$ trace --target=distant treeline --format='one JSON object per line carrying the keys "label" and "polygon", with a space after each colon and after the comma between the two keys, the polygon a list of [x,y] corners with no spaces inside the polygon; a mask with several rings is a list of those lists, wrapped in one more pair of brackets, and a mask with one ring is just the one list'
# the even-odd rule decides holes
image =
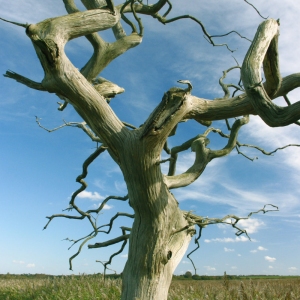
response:
{"label": "distant treeline", "polygon": [[[296,279],[300,278],[300,276],[290,276],[270,275],[230,275],[226,274],[226,279],[229,280],[236,280],[257,279],[292,279],[296,278]],[[182,275],[173,275],[173,280],[224,280],[224,275],[220,276],[219,275],[215,276],[201,275],[195,275],[186,274]]]}
{"label": "distant treeline", "polygon": [[[21,278],[28,279],[39,279],[52,278],[71,277],[77,278],[86,276],[87,277],[103,277],[103,274],[99,273],[95,274],[85,274],[85,273],[74,275],[76,274],[68,275],[58,275],[38,274],[12,274],[9,273],[5,274],[0,274],[0,279],[16,279],[14,278],[23,279]],[[105,275],[107,278],[114,279],[120,278],[123,276],[120,274],[107,274]]]}
{"label": "distant treeline", "polygon": [[[89,274],[67,275],[58,275],[36,274],[12,274],[9,273],[5,274],[0,274],[0,279],[13,279],[17,278],[20,279],[24,278],[29,279],[37,279],[67,277],[84,277],[82,276],[91,277],[103,277],[103,274],[99,273],[95,274]],[[231,275],[225,274],[227,280],[235,280],[258,279],[300,279],[300,276],[291,276],[269,275]],[[194,275],[193,276],[191,272],[187,272],[183,275],[173,275],[173,280],[224,280],[224,275],[220,276],[220,275],[215,276],[201,275]],[[115,279],[122,278],[122,274],[106,274],[105,276],[110,279]]]}

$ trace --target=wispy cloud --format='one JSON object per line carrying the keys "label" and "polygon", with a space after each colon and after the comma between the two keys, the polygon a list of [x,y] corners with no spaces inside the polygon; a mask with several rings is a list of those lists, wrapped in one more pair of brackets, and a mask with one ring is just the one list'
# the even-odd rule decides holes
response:
{"label": "wispy cloud", "polygon": [[25,266],[28,268],[34,268],[35,266],[35,264],[34,263],[30,263]]}
{"label": "wispy cloud", "polygon": [[[229,243],[244,242],[248,242],[249,240],[249,239],[243,236],[239,237],[231,238],[219,238],[209,239],[205,239],[204,242],[209,243],[214,242]],[[251,240],[254,241],[256,240]]]}
{"label": "wispy cloud", "polygon": [[214,267],[208,266],[204,266],[204,268],[208,271],[216,271],[216,268]]}
{"label": "wispy cloud", "polygon": [[261,246],[260,245],[257,249],[251,250],[249,251],[252,253],[257,253],[259,251],[265,251],[269,250]]}
{"label": "wispy cloud", "polygon": [[25,264],[25,262],[23,261],[13,260],[13,263],[16,264]]}

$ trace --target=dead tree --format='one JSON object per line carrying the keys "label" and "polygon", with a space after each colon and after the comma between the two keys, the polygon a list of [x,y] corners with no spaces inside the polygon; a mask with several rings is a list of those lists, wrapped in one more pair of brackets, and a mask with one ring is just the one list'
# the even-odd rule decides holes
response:
{"label": "dead tree", "polygon": [[[287,94],[300,85],[299,73],[282,78],[279,71],[278,52],[279,21],[272,19],[265,20],[259,26],[241,67],[241,85],[227,85],[222,82],[227,73],[219,80],[224,92],[224,97],[212,100],[200,98],[192,94],[192,84],[187,80],[179,80],[183,88],[171,88],[164,94],[160,103],[141,126],[137,128],[120,120],[109,105],[110,99],[125,90],[115,84],[98,76],[107,65],[123,53],[141,43],[144,30],[141,15],[150,15],[163,24],[174,22],[181,19],[191,19],[198,24],[208,42],[215,46],[225,46],[231,51],[228,45],[215,43],[216,38],[208,33],[203,23],[194,17],[187,15],[167,19],[172,7],[170,0],[160,0],[151,5],[141,0],[129,0],[120,5],[115,6],[112,0],[81,0],[87,10],[79,11],[73,0],[63,0],[68,15],[48,19],[36,24],[23,24],[11,22],[26,29],[26,33],[33,45],[44,71],[44,79],[39,83],[8,70],[5,76],[34,89],[56,94],[63,102],[58,104],[61,111],[69,104],[73,106],[84,122],[80,123],[65,122],[62,126],[75,126],[84,130],[92,139],[100,144],[96,151],[84,162],[82,173],[75,179],[82,185],[73,195],[67,210],[76,211],[78,215],[60,214],[50,216],[46,228],[52,219],[59,217],[82,220],[88,218],[92,227],[91,233],[79,240],[72,241],[75,244],[80,242],[79,250],[70,258],[70,268],[73,258],[80,253],[82,247],[100,232],[109,233],[115,219],[121,216],[133,218],[132,228],[122,227],[122,235],[108,241],[88,245],[89,248],[99,248],[122,242],[119,254],[129,240],[128,260],[123,273],[122,299],[166,299],[173,272],[185,253],[196,228],[199,228],[199,239],[203,227],[211,224],[226,223],[236,228],[238,235],[247,233],[236,225],[241,218],[233,215],[228,215],[221,219],[205,218],[180,209],[176,200],[170,190],[190,185],[202,174],[210,161],[227,155],[233,150],[243,146],[237,139],[240,128],[249,122],[249,115],[259,115],[266,124],[273,127],[289,125],[298,121],[300,117],[300,102],[282,107],[275,105],[271,100]],[[86,188],[85,178],[87,174],[89,163],[106,150],[122,171],[128,190],[128,196],[109,196],[98,209],[83,211],[76,203],[76,196]],[[66,55],[64,49],[67,42],[84,35],[93,47],[94,51],[90,59],[82,69],[78,70],[70,61]],[[172,149],[167,146],[167,138],[174,134],[179,123],[192,118],[199,123],[208,127],[203,133]],[[95,218],[110,199],[124,201],[128,200],[134,211],[134,215],[119,213],[112,218],[109,224],[97,226]],[[175,172],[178,153],[190,148],[195,154],[195,161],[186,172],[179,174]],[[208,136],[212,132],[216,132],[228,140],[224,149],[214,150],[208,148],[209,141]],[[226,120],[230,118],[236,118],[228,134],[209,126],[216,120]],[[110,29],[114,32],[115,42],[106,43],[98,32]],[[169,163],[169,171],[167,175],[162,173],[161,164],[165,162]],[[122,26],[126,22],[132,29],[132,33],[127,35]],[[165,160],[161,160],[161,153],[164,149],[170,156]],[[233,88],[239,92],[230,96],[229,88]],[[261,66],[266,80],[262,81]],[[266,207],[257,212],[267,212]],[[264,149],[256,148],[266,154]],[[37,117],[37,123],[42,126]],[[165,13],[161,15],[163,8]]]}

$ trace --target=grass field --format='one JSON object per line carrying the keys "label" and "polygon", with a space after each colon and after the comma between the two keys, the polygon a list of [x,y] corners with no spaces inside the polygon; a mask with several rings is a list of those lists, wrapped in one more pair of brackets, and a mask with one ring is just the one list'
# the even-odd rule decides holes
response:
{"label": "grass field", "polygon": [[[29,276],[31,277],[10,275],[10,276],[0,276],[0,299],[8,300],[33,300],[37,299],[44,300],[48,299],[54,300],[79,299],[83,300],[104,299],[114,300],[120,299],[121,291],[121,279],[111,279],[109,278],[104,281],[102,275],[96,275],[64,276],[57,277],[51,276]],[[300,299],[300,278],[270,279],[258,279],[228,280],[225,276],[222,280],[174,280],[171,285],[168,299],[173,300],[220,299],[262,300],[267,299],[274,300],[279,299],[286,300],[295,299]]]}

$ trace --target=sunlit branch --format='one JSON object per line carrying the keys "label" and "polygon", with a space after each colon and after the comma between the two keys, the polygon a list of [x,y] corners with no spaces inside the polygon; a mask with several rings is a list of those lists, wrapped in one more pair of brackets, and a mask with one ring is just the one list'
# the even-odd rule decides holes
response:
{"label": "sunlit branch", "polygon": [[[191,251],[187,256],[187,257],[191,262],[193,266],[196,275],[196,269],[195,265],[193,261],[190,257],[190,255],[200,248],[199,240],[201,239],[202,229],[209,225],[224,224],[232,226],[236,231],[235,235],[238,236],[245,234],[248,238],[251,242],[251,240],[246,230],[238,227],[237,225],[240,220],[246,220],[250,218],[253,214],[257,214],[261,212],[264,214],[268,212],[279,211],[278,207],[272,204],[267,204],[262,208],[257,211],[251,212],[245,217],[239,217],[235,215],[227,215],[222,218],[210,218],[206,217],[198,216],[190,212],[184,212],[185,217],[188,222],[188,225],[172,233],[175,234],[180,232],[196,225],[199,227],[199,231],[198,235],[195,239],[196,248]],[[271,206],[271,209],[266,209],[267,206]]]}
{"label": "sunlit branch", "polygon": [[95,142],[101,142],[101,139],[94,134],[86,125],[86,122],[65,122],[64,120],[64,124],[52,129],[47,129],[46,127],[42,126],[40,122],[41,118],[38,118],[36,115],[36,122],[38,125],[40,127],[50,133],[60,129],[64,127],[76,127],[81,129]]}
{"label": "sunlit branch", "polygon": [[[208,132],[214,131],[214,128],[208,128],[203,135],[199,135],[189,140],[180,146],[174,147],[171,151],[171,158],[174,158],[170,162],[169,172],[167,176],[164,176],[164,180],[169,189],[177,188],[186,186],[190,184],[196,180],[203,172],[208,164],[211,160],[216,158],[225,156],[229,154],[233,149],[236,145],[237,138],[239,130],[241,127],[249,122],[249,116],[244,116],[244,117],[235,121],[232,127],[229,137],[227,145],[223,149],[217,150],[212,150],[206,147],[209,142],[208,138],[206,136],[210,133]],[[185,172],[181,174],[175,175],[176,164],[177,158],[177,153],[181,151],[187,150],[189,148],[196,153],[194,162],[192,166]]]}
{"label": "sunlit branch", "polygon": [[13,79],[22,84],[25,85],[30,88],[41,91],[46,91],[46,90],[41,83],[36,82],[10,70],[9,70],[2,76]]}
{"label": "sunlit branch", "polygon": [[[249,239],[250,239],[247,233],[247,231],[236,226],[240,220],[246,220],[250,218],[253,214],[257,214],[261,212],[264,214],[268,212],[270,212],[279,211],[278,207],[272,204],[266,204],[263,208],[253,212],[251,212],[245,217],[239,217],[235,215],[227,215],[222,218],[211,218],[198,216],[189,212],[184,212],[185,216],[189,219],[189,223],[192,225],[197,225],[201,227],[205,227],[209,225],[220,224],[225,224],[230,225],[234,228],[237,229],[236,235],[239,236],[243,234],[246,234]],[[271,205],[271,209],[267,209],[265,208]]]}
{"label": "sunlit branch", "polygon": [[[279,70],[278,48],[279,22],[273,19],[266,20],[258,28],[256,34],[244,60],[241,71],[241,76],[247,95],[250,99],[252,105],[256,112],[266,124],[272,127],[286,126],[299,120],[300,101],[289,106],[283,107],[278,106],[272,102],[270,97],[277,94],[281,87],[282,83],[282,79]],[[263,63],[264,70],[266,77],[266,89],[261,83],[261,67]]]}
{"label": "sunlit branch", "polygon": [[100,248],[109,246],[123,241],[129,239],[130,235],[131,234],[127,234],[120,236],[116,238],[109,240],[105,242],[100,243],[96,243],[92,245],[88,245],[88,247],[89,249],[94,248]]}
{"label": "sunlit branch", "polygon": [[21,23],[20,23],[12,21],[7,20],[3,18],[0,18],[0,20],[13,24],[19,26],[26,28],[31,24],[25,23],[27,24]]}

